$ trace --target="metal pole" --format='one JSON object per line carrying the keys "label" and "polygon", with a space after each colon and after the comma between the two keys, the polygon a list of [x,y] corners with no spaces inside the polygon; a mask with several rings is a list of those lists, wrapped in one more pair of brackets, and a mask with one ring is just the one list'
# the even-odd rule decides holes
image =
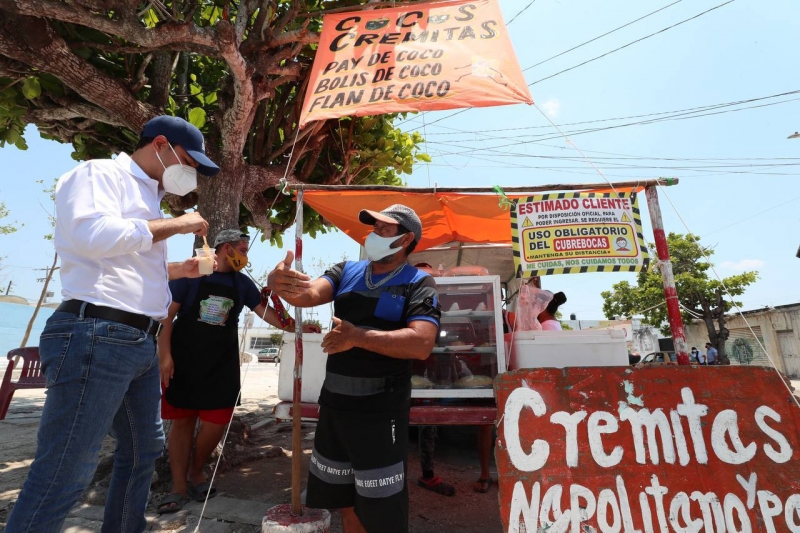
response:
{"label": "metal pole", "polygon": [[[295,183],[287,185],[287,189],[293,191],[327,191],[331,192],[350,191],[375,192],[428,193],[434,192],[433,188],[427,187],[410,187],[379,185],[325,185]],[[561,184],[557,183],[533,186],[512,186],[502,187],[505,193],[518,193],[522,194],[535,192],[556,191],[603,190],[610,190],[609,183]],[[658,185],[669,186],[679,183],[679,178],[657,178],[657,179],[616,182],[612,184],[614,188],[634,188]],[[493,187],[436,187],[435,192],[444,193],[479,193],[496,194]]]}
{"label": "metal pole", "polygon": [[684,326],[681,318],[679,302],[663,223],[656,186],[650,185],[645,188],[646,197],[652,225],[657,253],[660,265],[670,327],[679,365],[689,365],[690,363],[687,351]]}
{"label": "metal pole", "polygon": [[[302,462],[301,407],[303,352],[302,329],[302,310],[299,306],[295,306],[295,356],[293,378],[292,441],[292,482],[291,513],[295,516],[301,516],[303,512],[301,501],[301,480]],[[298,272],[303,272],[302,259],[303,211],[303,191],[298,191],[296,205],[295,268]]]}

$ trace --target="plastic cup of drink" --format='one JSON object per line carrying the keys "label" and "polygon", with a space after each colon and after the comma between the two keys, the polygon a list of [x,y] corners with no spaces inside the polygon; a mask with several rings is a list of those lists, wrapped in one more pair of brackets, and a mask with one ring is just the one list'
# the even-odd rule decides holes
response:
{"label": "plastic cup of drink", "polygon": [[202,275],[209,275],[213,273],[215,253],[213,249],[198,248],[194,250],[196,251],[196,255],[199,259],[199,273]]}

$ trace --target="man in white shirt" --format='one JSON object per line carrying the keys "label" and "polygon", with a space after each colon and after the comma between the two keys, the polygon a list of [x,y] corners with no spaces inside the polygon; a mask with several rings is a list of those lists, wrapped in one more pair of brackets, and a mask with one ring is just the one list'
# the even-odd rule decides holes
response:
{"label": "man in white shirt", "polygon": [[56,211],[55,248],[61,258],[62,304],[49,319],[40,339],[40,357],[49,390],[41,418],[35,459],[6,526],[7,533],[59,533],[67,513],[93,478],[102,441],[109,432],[116,440],[114,464],[105,507],[103,532],[138,533],[146,528],[145,515],[155,460],[162,453],[164,437],[160,415],[160,383],[156,339],[171,301],[167,278],[199,277],[197,258],[168,265],[165,238],[178,234],[206,235],[208,224],[197,212],[165,220],[159,207],[165,192],[184,195],[196,188],[196,172],[212,176],[220,170],[205,154],[202,132],[179,117],[159,116],[146,123],[133,155],[121,153],[113,160],[93,160],[82,163],[59,179],[56,188]]}

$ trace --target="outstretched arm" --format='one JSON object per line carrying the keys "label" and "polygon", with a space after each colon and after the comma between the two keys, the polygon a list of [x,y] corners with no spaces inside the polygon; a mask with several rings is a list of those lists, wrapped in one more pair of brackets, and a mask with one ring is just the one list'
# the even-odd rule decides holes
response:
{"label": "outstretched arm", "polygon": [[279,263],[268,276],[268,287],[277,295],[292,305],[303,308],[312,307],[331,302],[334,294],[332,285],[325,279],[310,280],[310,276],[290,268],[295,256],[289,250],[284,260]]}

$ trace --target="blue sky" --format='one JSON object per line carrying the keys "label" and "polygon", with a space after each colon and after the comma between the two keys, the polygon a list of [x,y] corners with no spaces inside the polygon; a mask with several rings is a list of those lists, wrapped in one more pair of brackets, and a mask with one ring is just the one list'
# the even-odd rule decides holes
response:
{"label": "blue sky", "polygon": [[[555,183],[604,182],[584,160],[560,158],[580,155],[562,139],[531,136],[555,133],[541,112],[558,124],[658,113],[763,97],[800,89],[796,58],[800,43],[800,4],[793,2],[749,2],[739,0],[592,62],[533,85],[530,90],[539,109],[522,105],[469,110],[452,117],[453,111],[430,112],[414,117],[401,127],[424,131],[433,163],[418,165],[408,185],[423,186],[503,185],[516,186]],[[610,180],[679,176],[681,184],[666,191],[678,212],[661,193],[666,230],[686,233],[683,222],[715,250],[714,259],[721,277],[750,269],[759,270],[760,280],[743,295],[744,309],[800,302],[800,290],[796,282],[800,188],[797,184],[800,141],[785,138],[800,126],[800,93],[716,110],[725,112],[693,119],[663,121],[569,136]],[[3,175],[0,181],[0,197],[11,211],[10,219],[26,223],[15,235],[0,237],[0,256],[5,256],[0,281],[14,281],[12,292],[34,300],[40,291],[37,271],[52,261],[52,245],[42,237],[49,232],[45,209],[52,209],[37,180],[51,181],[74,166],[70,147],[40,139],[33,128],[26,133],[30,149],[23,153],[10,146],[0,151]],[[526,68],[673,2],[535,0],[508,27],[522,69]],[[524,72],[530,84],[720,5],[724,1],[680,1],[654,15]],[[587,320],[603,318],[601,292],[622,279],[634,280],[632,275],[601,273],[553,276],[543,280],[544,287],[564,291],[570,299],[561,310]],[[336,262],[345,254],[357,258],[357,245],[340,233],[306,241],[306,264]],[[250,260],[258,273],[273,266],[286,252],[261,243],[254,245]],[[190,237],[177,237],[170,240],[170,256],[174,261],[190,255],[193,243]],[[528,5],[528,0],[500,0],[506,22]],[[586,126],[614,126],[642,119],[603,121]],[[652,240],[649,218],[645,215],[645,235]],[[561,128],[568,132],[585,127],[578,125]],[[744,106],[775,104],[746,110]],[[283,242],[294,242],[290,231]]]}

